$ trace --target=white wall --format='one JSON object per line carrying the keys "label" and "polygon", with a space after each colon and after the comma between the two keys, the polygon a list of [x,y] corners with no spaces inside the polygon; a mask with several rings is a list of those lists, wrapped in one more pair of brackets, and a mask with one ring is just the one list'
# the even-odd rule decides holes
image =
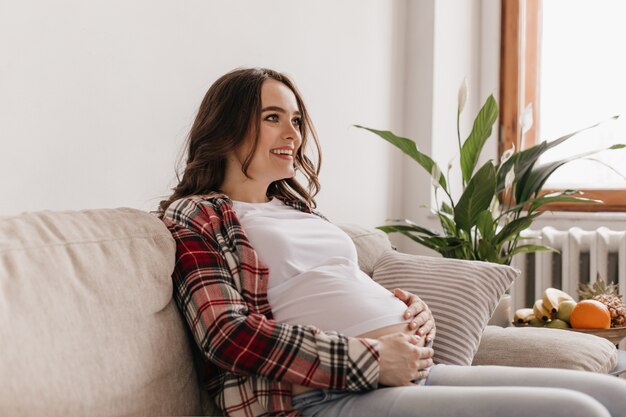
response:
{"label": "white wall", "polygon": [[[403,134],[415,140],[420,150],[432,156],[444,172],[452,159],[451,184],[455,199],[460,193],[460,174],[456,126],[457,99],[458,89],[466,76],[468,82],[470,95],[461,119],[461,142],[465,139],[471,130],[474,118],[491,93],[498,100],[499,74],[500,0],[439,0],[435,1],[409,1],[407,17],[411,23],[407,28],[406,57],[407,87],[404,98],[405,103]],[[403,191],[404,195],[403,216],[434,230],[441,229],[436,219],[425,206],[435,206],[431,189],[430,176],[419,165],[408,158],[403,158]],[[406,238],[393,235],[392,240],[401,251],[422,254],[434,254],[434,252],[420,246]],[[497,151],[497,128],[485,146],[484,159],[495,158]]]}
{"label": "white wall", "polygon": [[[422,205],[432,204],[430,178],[420,167],[378,137],[350,126],[358,124],[390,130],[416,140],[421,150],[433,156],[443,168],[457,153],[455,122],[457,88],[466,75],[470,85],[470,98],[462,119],[462,138],[469,132],[474,117],[489,93],[498,98],[499,68],[500,0],[354,0],[309,2],[237,0],[186,0],[80,1],[0,0],[0,215],[45,209],[73,209],[126,206],[152,210],[175,183],[174,165],[205,89],[222,73],[239,66],[268,66],[291,74],[303,92],[318,129],[323,148],[322,191],[318,197],[320,209],[336,222],[352,222],[370,226],[380,225],[388,218],[408,218],[437,230],[437,221]],[[544,216],[536,223],[567,227],[573,224],[590,230],[600,224],[624,229],[624,215],[568,215]],[[404,252],[430,253],[409,240],[393,235],[392,240]],[[496,157],[497,131],[486,144],[486,157]],[[459,175],[455,167],[452,179],[458,193]]]}
{"label": "white wall", "polygon": [[393,156],[389,145],[350,126],[355,123],[390,129],[399,123],[397,92],[403,67],[398,50],[404,1],[360,0],[296,2],[287,0],[257,1],[154,0],[60,1],[31,0],[0,1],[0,215],[45,209],[73,209],[126,206],[151,210],[174,186],[174,164],[200,101],[210,84],[220,75],[238,66],[267,66],[290,74],[301,89],[317,126],[323,149],[322,190],[318,198],[321,210],[334,220],[373,226],[382,223],[393,206]]}

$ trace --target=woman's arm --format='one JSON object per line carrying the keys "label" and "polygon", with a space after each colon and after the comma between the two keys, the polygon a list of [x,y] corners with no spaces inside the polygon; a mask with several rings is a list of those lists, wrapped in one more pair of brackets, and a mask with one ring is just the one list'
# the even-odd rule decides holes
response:
{"label": "woman's arm", "polygon": [[[379,375],[379,357],[377,340],[350,338],[333,332],[322,332],[312,326],[295,326],[277,322],[258,312],[251,311],[242,293],[246,289],[238,287],[238,282],[233,276],[238,271],[232,271],[221,252],[216,237],[211,234],[211,222],[220,221],[203,210],[191,210],[187,209],[176,211],[175,219],[166,216],[165,220],[177,244],[176,266],[173,276],[176,300],[187,321],[197,344],[209,360],[222,368],[239,375],[261,375],[269,379],[313,387],[358,391],[376,388]],[[182,212],[193,213],[193,218],[181,219]],[[251,299],[260,294],[246,294]]]}

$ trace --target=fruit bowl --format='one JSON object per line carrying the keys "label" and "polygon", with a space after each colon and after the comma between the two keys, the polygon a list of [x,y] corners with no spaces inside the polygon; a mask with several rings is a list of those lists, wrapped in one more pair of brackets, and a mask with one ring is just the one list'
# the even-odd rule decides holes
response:
{"label": "fruit bowl", "polygon": [[591,334],[604,338],[610,341],[614,344],[619,344],[626,335],[626,327],[614,327],[616,328],[602,329],[578,329],[570,328],[565,330],[574,331]]}
{"label": "fruit bowl", "polygon": [[[573,331],[595,335],[604,338],[608,340],[612,343],[618,345],[626,336],[626,327],[614,327],[616,328],[602,329],[579,329],[571,328],[561,329],[564,330]],[[514,327],[532,327],[525,323],[521,323],[513,322]]]}

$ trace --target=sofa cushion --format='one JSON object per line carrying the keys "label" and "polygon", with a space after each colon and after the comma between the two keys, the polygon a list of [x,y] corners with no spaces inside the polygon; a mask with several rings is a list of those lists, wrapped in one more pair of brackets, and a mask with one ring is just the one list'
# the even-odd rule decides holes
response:
{"label": "sofa cushion", "polygon": [[612,343],[605,339],[593,335],[565,330],[528,327],[521,328],[511,327],[503,328],[495,326],[486,326],[478,351],[474,357],[473,365],[496,365],[530,367],[547,367],[582,370],[604,373],[608,373],[616,367],[616,348]]}
{"label": "sofa cushion", "polygon": [[184,415],[197,414],[200,406],[197,380],[184,326],[172,297],[171,273],[174,266],[175,243],[166,227],[156,218],[142,211],[122,208],[90,210],[75,212],[41,212],[0,219],[0,312],[2,319],[0,330],[0,405],[3,415],[84,415],[95,416]]}
{"label": "sofa cushion", "polygon": [[410,255],[389,250],[383,254],[374,266],[373,279],[390,290],[398,287],[418,295],[431,309],[437,325],[437,332],[433,347],[435,351],[434,362],[439,363],[461,365],[470,365],[478,347],[482,333],[498,302],[505,291],[519,274],[518,270],[507,266],[483,262]]}
{"label": "sofa cushion", "polygon": [[365,228],[359,225],[346,223],[337,225],[353,240],[356,247],[358,255],[359,268],[368,275],[372,276],[375,264],[385,252],[393,248],[386,234],[381,230],[369,228]]}

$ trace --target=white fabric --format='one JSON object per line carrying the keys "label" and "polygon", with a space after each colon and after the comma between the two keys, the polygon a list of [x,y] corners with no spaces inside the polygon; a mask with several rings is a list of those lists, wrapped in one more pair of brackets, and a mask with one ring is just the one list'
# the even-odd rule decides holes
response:
{"label": "white fabric", "polygon": [[313,214],[305,213],[286,205],[276,198],[266,203],[250,203],[234,201],[233,207],[249,240],[261,259],[269,267],[268,299],[276,320],[292,324],[310,324],[327,331],[334,330],[349,336],[355,336],[387,326],[404,322],[403,315],[406,305],[360,270],[355,246],[349,236],[338,227]]}

